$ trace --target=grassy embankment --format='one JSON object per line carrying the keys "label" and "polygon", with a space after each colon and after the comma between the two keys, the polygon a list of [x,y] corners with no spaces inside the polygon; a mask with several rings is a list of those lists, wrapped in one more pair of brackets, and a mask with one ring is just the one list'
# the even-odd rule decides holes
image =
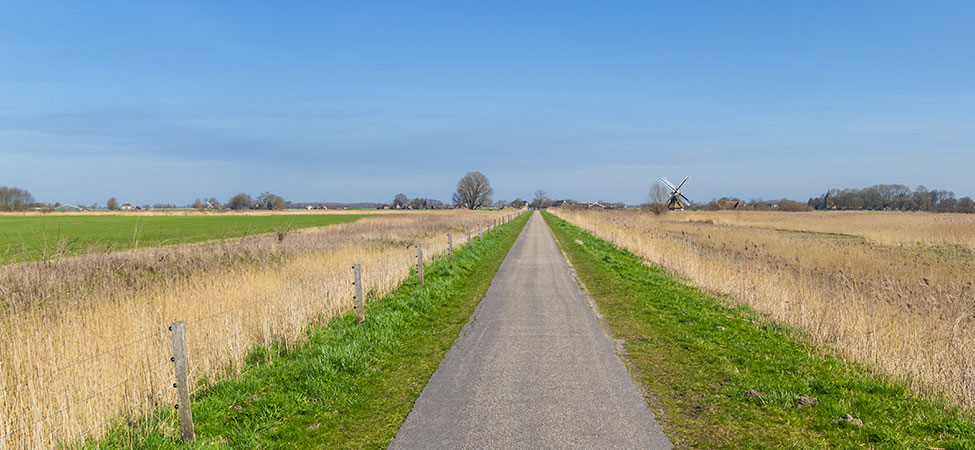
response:
{"label": "grassy embankment", "polygon": [[474,246],[458,249],[453,260],[443,258],[425,266],[425,285],[418,285],[415,273],[400,287],[382,299],[368,299],[365,322],[358,325],[352,312],[309,330],[306,341],[287,351],[282,347],[263,347],[254,349],[241,376],[201,389],[192,402],[198,441],[185,445],[176,441],[171,409],[162,410],[157,417],[131,427],[117,425],[99,447],[163,449],[178,448],[381,448],[389,444],[427,382],[486,291],[496,271],[528,219],[526,215],[484,236],[483,243],[474,238]]}
{"label": "grassy embankment", "polygon": [[180,244],[266,233],[284,229],[289,230],[351,222],[366,216],[359,214],[332,214],[242,215],[228,214],[222,215],[160,216],[148,215],[50,215],[0,216],[0,264],[46,259],[58,256],[72,256],[90,251],[125,250],[133,248]]}
{"label": "grassy embankment", "polygon": [[[793,328],[761,318],[746,306],[734,306],[699,289],[691,287],[677,277],[546,212],[545,219],[597,303],[614,337],[623,340],[633,375],[656,397],[648,401],[676,446],[688,448],[920,448],[975,449],[975,429],[971,416],[942,400],[917,397],[905,385],[859,365],[843,361],[820,350]],[[816,397],[818,404],[796,407],[801,396]],[[847,415],[863,425],[842,418]]]}

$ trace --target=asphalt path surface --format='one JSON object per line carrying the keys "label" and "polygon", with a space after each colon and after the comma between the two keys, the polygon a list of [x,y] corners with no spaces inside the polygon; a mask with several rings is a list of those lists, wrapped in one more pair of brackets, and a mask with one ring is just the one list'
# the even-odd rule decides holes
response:
{"label": "asphalt path surface", "polygon": [[654,419],[646,403],[572,276],[543,218],[535,212],[505,259],[485,296],[421,394],[389,448],[396,449],[551,448],[636,449],[668,449],[672,446]]}

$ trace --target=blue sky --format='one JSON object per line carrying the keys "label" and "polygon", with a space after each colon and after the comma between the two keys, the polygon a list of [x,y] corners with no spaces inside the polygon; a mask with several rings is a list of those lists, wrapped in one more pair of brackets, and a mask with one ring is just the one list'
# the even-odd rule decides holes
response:
{"label": "blue sky", "polygon": [[643,202],[654,179],[691,177],[685,192],[696,202],[722,196],[807,199],[829,188],[894,183],[953,190],[959,195],[975,195],[975,2],[410,2],[17,2],[0,2],[0,183],[29,189],[40,201],[103,204],[110,195],[132,203],[191,202],[193,198],[270,191],[296,201],[389,201],[396,192],[448,200],[458,178],[475,169],[488,175],[499,199],[527,198],[542,188],[554,198]]}

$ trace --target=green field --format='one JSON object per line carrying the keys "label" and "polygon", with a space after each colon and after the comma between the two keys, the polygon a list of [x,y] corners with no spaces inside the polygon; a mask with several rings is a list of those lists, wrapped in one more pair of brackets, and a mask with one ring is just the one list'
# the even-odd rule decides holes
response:
{"label": "green field", "polygon": [[0,216],[0,264],[48,259],[56,257],[83,254],[89,251],[102,252],[188,243],[266,233],[282,229],[296,229],[329,225],[354,221],[367,215],[310,214],[306,215],[226,215],[154,216],[142,215]]}

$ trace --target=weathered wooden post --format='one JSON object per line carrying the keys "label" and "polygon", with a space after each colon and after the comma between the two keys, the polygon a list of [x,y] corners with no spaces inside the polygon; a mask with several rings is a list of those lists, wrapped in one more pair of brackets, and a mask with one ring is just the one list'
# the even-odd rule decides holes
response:
{"label": "weathered wooden post", "polygon": [[478,233],[479,241],[483,242],[483,237],[481,224],[478,224]]}
{"label": "weathered wooden post", "polygon": [[424,283],[423,270],[423,263],[422,244],[417,243],[417,262],[418,280],[421,285]]}
{"label": "weathered wooden post", "polygon": [[471,230],[472,229],[468,228],[467,233],[467,245],[470,246],[471,244]]}
{"label": "weathered wooden post", "polygon": [[361,324],[364,320],[364,299],[362,294],[361,279],[361,270],[359,264],[353,264],[354,278],[354,308],[356,312],[357,320]]}
{"label": "weathered wooden post", "polygon": [[448,233],[448,245],[449,255],[450,259],[453,259],[453,255],[452,238],[452,233]]}
{"label": "weathered wooden post", "polygon": [[193,422],[188,379],[188,358],[185,321],[177,321],[170,326],[174,355],[172,359],[175,365],[174,370],[176,381],[173,386],[177,389],[177,402],[176,406],[182,441],[187,442],[195,441],[195,434]]}

